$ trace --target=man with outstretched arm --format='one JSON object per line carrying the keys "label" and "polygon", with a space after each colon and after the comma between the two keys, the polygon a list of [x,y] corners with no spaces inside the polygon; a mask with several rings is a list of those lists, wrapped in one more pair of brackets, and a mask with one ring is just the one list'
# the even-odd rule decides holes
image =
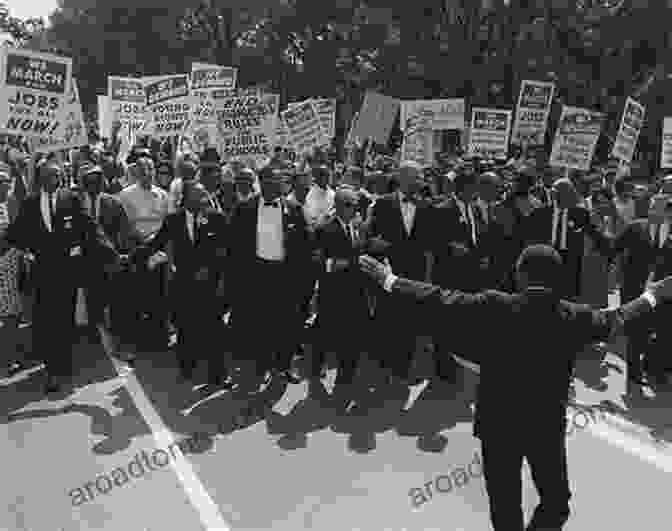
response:
{"label": "man with outstretched arm", "polygon": [[[490,502],[490,517],[495,531],[521,531],[560,530],[570,515],[569,502],[571,495],[567,474],[565,436],[568,390],[576,355],[586,343],[605,341],[619,328],[649,314],[657,304],[672,298],[672,275],[649,285],[640,297],[614,310],[595,311],[586,305],[572,303],[562,299],[563,278],[562,261],[557,251],[546,245],[532,245],[522,251],[516,266],[517,294],[494,291],[469,294],[395,276],[388,263],[382,263],[368,256],[359,258],[362,270],[382,285],[386,291],[401,298],[406,296],[415,310],[435,314],[433,319],[423,316],[427,322],[438,323],[434,335],[461,356],[480,365],[480,381],[473,434],[481,440],[484,475]],[[521,504],[521,469],[523,458],[527,459],[541,500],[526,529]],[[443,319],[436,319],[436,312],[441,312]]]}

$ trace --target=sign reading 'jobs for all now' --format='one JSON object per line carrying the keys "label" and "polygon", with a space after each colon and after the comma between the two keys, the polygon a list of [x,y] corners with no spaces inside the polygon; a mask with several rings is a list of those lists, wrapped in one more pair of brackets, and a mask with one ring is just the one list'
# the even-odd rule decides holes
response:
{"label": "sign reading 'jobs for all now'", "polygon": [[72,60],[69,58],[23,50],[5,49],[1,53],[0,88],[0,133],[22,135],[30,138],[48,136],[53,134],[64,119],[65,109],[71,89]]}

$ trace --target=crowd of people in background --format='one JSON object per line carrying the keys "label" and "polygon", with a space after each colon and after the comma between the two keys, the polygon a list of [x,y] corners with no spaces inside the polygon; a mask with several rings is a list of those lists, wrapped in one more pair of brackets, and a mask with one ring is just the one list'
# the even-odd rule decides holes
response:
{"label": "crowd of people in background", "polygon": [[[211,147],[199,153],[136,144],[122,161],[113,147],[89,146],[63,154],[30,154],[13,138],[2,146],[0,170],[0,321],[4,353],[12,354],[0,370],[10,376],[23,368],[27,359],[40,359],[47,365],[47,392],[62,390],[75,370],[70,352],[80,332],[99,342],[103,331],[114,339],[113,354],[131,364],[137,351],[175,348],[182,379],[192,380],[197,362],[208,360],[209,385],[236,388],[238,360],[253,363],[252,393],[276,378],[292,383],[308,378],[310,391],[342,412],[351,404],[353,379],[360,355],[365,352],[378,361],[389,384],[414,385],[409,373],[417,337],[425,334],[433,317],[409,312],[361,272],[356,259],[363,254],[386,258],[399,275],[469,292],[487,289],[514,290],[514,266],[521,251],[531,243],[551,244],[563,257],[563,297],[606,307],[608,292],[620,291],[622,302],[639,295],[647,282],[672,272],[672,244],[668,238],[672,208],[672,175],[640,185],[632,181],[625,166],[609,162],[586,172],[557,170],[519,152],[509,160],[487,160],[458,153],[439,157],[432,168],[385,156],[370,157],[347,164],[322,151],[293,163],[280,148],[261,168],[238,160],[223,161]],[[672,367],[664,354],[672,343],[664,309],[630,337],[627,359],[629,388],[636,392],[645,384],[663,384]],[[437,378],[451,380],[455,374],[454,354],[461,346],[436,340],[433,347]],[[330,398],[323,387],[325,353],[337,353],[339,377]],[[311,374],[298,375],[293,360],[304,354],[307,343],[312,346]],[[33,351],[21,353],[17,330],[31,326]],[[86,319],[77,317],[84,306]]]}

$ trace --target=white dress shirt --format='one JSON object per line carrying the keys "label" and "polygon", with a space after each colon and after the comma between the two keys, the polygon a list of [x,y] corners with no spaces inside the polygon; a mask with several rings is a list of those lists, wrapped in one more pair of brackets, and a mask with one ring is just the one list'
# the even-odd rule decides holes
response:
{"label": "white dress shirt", "polygon": [[401,191],[397,192],[404,223],[406,230],[408,235],[410,235],[413,228],[414,223],[414,219],[416,211],[416,205],[411,201],[404,201],[404,195]]}
{"label": "white dress shirt", "polygon": [[662,248],[667,240],[670,234],[670,221],[666,221],[661,224],[650,225],[650,233],[651,241],[655,243],[658,248]]}
{"label": "white dress shirt", "polygon": [[92,218],[97,221],[99,219],[100,211],[101,197],[100,193],[96,198],[95,205],[95,213],[94,210],[94,205],[90,194],[86,193],[88,194],[84,194],[84,199],[85,207],[87,211]]}
{"label": "white dress shirt", "polygon": [[193,214],[189,210],[185,210],[185,214],[187,229],[188,234],[192,242],[195,242],[195,219]]}
{"label": "white dress shirt", "polygon": [[334,207],[335,191],[329,187],[324,189],[314,184],[307,193],[304,206],[304,213],[306,220],[309,224],[319,224],[324,222],[327,216],[333,212]]}
{"label": "white dress shirt", "polygon": [[458,199],[455,199],[461,214],[461,218],[467,221],[469,225],[470,229],[470,234],[472,242],[476,246],[478,242],[476,223],[472,203],[466,203]]}
{"label": "white dress shirt", "polygon": [[126,188],[119,193],[119,197],[129,218],[129,221],[136,232],[146,239],[152,237],[159,231],[164,219],[169,211],[169,200],[168,193],[153,184],[149,190],[143,188],[137,183]]}
{"label": "white dress shirt", "polygon": [[50,232],[53,232],[52,218],[51,214],[53,210],[55,213],[56,203],[56,193],[48,194],[46,191],[42,190],[40,200],[40,205],[43,218],[44,222]]}
{"label": "white dress shirt", "polygon": [[210,202],[210,206],[216,210],[217,212],[222,213],[222,209],[221,204],[219,200],[216,195],[217,194],[212,194],[208,192],[209,202]]}
{"label": "white dress shirt", "polygon": [[[568,217],[568,209],[560,209],[554,206],[553,215],[552,232],[551,245],[554,246],[558,245],[560,250],[567,250],[567,239]],[[558,227],[560,223],[561,228],[560,241],[558,241]]]}
{"label": "white dress shirt", "polygon": [[257,233],[257,256],[262,259],[272,261],[283,261],[285,257],[283,222],[283,209],[280,199],[276,200],[277,206],[266,206],[263,198],[259,198]]}

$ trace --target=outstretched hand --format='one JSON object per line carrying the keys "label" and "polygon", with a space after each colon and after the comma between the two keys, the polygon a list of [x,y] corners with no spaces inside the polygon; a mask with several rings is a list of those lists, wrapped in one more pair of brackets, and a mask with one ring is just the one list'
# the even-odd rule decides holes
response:
{"label": "outstretched hand", "polygon": [[672,276],[668,276],[663,279],[659,281],[655,282],[650,282],[646,288],[661,302],[668,301],[672,300]]}
{"label": "outstretched hand", "polygon": [[391,266],[387,258],[382,262],[368,255],[363,255],[359,257],[359,262],[361,270],[375,280],[379,284],[383,285],[388,275],[392,273]]}

